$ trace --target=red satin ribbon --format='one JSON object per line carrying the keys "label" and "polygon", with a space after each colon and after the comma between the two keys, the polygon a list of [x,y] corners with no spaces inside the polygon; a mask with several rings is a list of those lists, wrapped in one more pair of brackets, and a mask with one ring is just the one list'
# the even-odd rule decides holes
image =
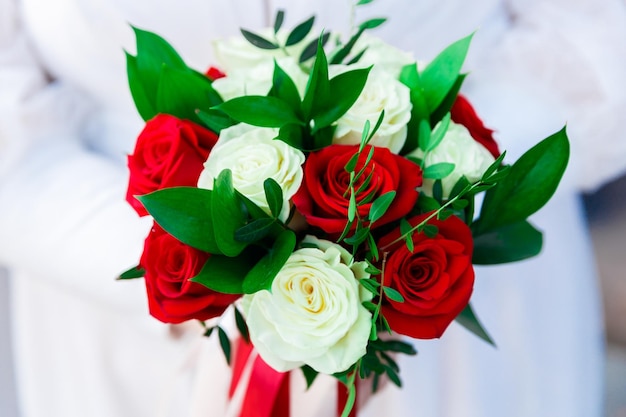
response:
{"label": "red satin ribbon", "polygon": [[[239,417],[290,417],[290,373],[277,372],[263,361],[258,355],[254,360],[248,385]],[[233,371],[228,397],[232,397],[241,379],[243,372],[253,350],[253,346],[238,338],[236,345],[236,352],[232,367]],[[340,417],[348,397],[348,392],[344,384],[338,383],[337,390],[337,416]],[[356,404],[349,416],[356,417]]]}

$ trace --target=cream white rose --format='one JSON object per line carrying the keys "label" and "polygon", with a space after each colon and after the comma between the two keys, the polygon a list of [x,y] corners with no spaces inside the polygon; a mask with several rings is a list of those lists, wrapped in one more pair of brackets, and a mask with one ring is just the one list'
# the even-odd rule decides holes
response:
{"label": "cream white rose", "polygon": [[[218,39],[213,41],[212,44],[218,68],[230,76],[232,71],[242,68],[251,68],[263,62],[272,62],[274,58],[291,57],[292,60],[297,61],[305,47],[312,41],[318,38],[315,31],[311,31],[308,36],[300,42],[285,48],[271,49],[263,49],[255,46],[241,36],[225,39]],[[281,45],[285,44],[289,31],[282,30],[276,35],[272,28],[266,28],[257,33],[266,39],[276,43],[275,36]]]}
{"label": "cream white rose", "polygon": [[283,221],[288,218],[289,210],[289,201],[299,188],[303,177],[302,165],[305,159],[304,155],[301,151],[290,146],[280,140],[273,140],[278,134],[278,129],[261,128],[243,124],[239,124],[221,131],[220,137],[204,165],[204,169],[201,173],[198,182],[198,188],[213,189],[214,179],[225,169],[231,169],[234,188],[247,197],[262,209],[269,213],[269,207],[265,196],[263,183],[266,178],[273,178],[282,188],[284,201],[280,217]]}
{"label": "cream white rose", "polygon": [[414,64],[416,61],[412,54],[401,50],[385,42],[380,38],[363,33],[352,50],[358,53],[365,48],[365,52],[358,62],[361,65],[367,66],[374,65],[385,70],[397,79],[403,67],[407,65]]}
{"label": "cream white rose", "polygon": [[[271,88],[273,83],[274,65],[274,60],[264,60],[252,66],[243,66],[233,70],[225,77],[218,79],[213,82],[213,86],[225,101],[226,100],[246,95],[267,95]],[[302,70],[295,60],[290,57],[284,57],[277,60],[278,65],[287,73],[294,82],[300,94],[300,97],[303,97],[308,79],[308,75]]]}
{"label": "cream white rose", "polygon": [[[495,160],[489,151],[483,146],[472,138],[468,130],[462,125],[450,122],[448,129],[442,140],[435,149],[427,153],[425,161],[425,167],[439,163],[446,162],[455,164],[454,172],[442,179],[442,186],[444,199],[448,197],[454,186],[461,176],[465,176],[470,182],[474,182],[480,179],[486,170]],[[428,179],[424,179],[422,189],[427,195],[432,195],[432,188],[435,181]],[[424,154],[422,150],[417,149],[409,155],[419,158],[423,158]]]}
{"label": "cream white rose", "polygon": [[[372,129],[376,123],[383,108],[385,113],[381,126],[370,142],[371,145],[388,148],[394,153],[399,153],[405,142],[407,131],[407,125],[411,117],[412,105],[410,99],[410,90],[389,73],[375,67],[370,72],[365,86],[359,97],[350,109],[337,122],[337,129],[332,143],[352,145],[360,143],[363,129],[366,121],[369,120]],[[345,70],[332,67],[333,73]]]}
{"label": "cream white rose", "polygon": [[365,262],[352,263],[350,253],[334,243],[307,236],[304,242],[316,244],[318,248],[303,248],[295,251],[273,281],[271,291],[263,290],[253,294],[244,296],[242,304],[252,341],[261,356],[270,366],[279,371],[288,371],[306,364],[319,372],[330,374],[346,370],[365,354],[371,327],[371,313],[361,305],[363,301],[371,299],[371,293],[362,291],[357,279],[369,277]]}

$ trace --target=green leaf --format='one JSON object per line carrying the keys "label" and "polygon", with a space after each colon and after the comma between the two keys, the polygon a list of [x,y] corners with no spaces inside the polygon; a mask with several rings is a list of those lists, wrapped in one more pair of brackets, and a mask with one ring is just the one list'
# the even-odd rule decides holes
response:
{"label": "green leaf", "polygon": [[341,73],[329,81],[329,87],[333,94],[332,104],[327,104],[324,108],[316,109],[311,113],[315,122],[314,126],[315,130],[328,126],[337,120],[349,110],[359,97],[366,83],[371,67],[363,69],[358,69]]}
{"label": "green leaf", "polygon": [[146,195],[137,197],[142,204],[162,228],[177,239],[186,244],[201,250],[212,253],[222,253],[217,244],[213,227],[212,196],[212,191],[193,187],[175,187],[162,189]]}
{"label": "green leaf", "polygon": [[315,62],[309,76],[302,104],[303,113],[306,119],[312,119],[311,115],[316,114],[325,107],[326,103],[330,102],[330,85],[328,73],[328,63],[325,52],[322,46],[322,37],[319,38]]}
{"label": "green leaf", "polygon": [[371,3],[374,0],[359,0],[356,4],[357,6],[364,5]]}
{"label": "green leaf", "polygon": [[431,113],[430,118],[431,125],[437,124],[451,109],[458,96],[460,90],[465,79],[468,74],[460,74],[457,78],[453,86],[448,92],[446,96],[439,106]]}
{"label": "green leaf", "polygon": [[422,212],[428,212],[432,211],[437,210],[442,206],[435,198],[427,196],[423,193],[420,193],[418,197],[418,202],[417,204],[420,208]]}
{"label": "green leaf", "polygon": [[429,122],[425,119],[423,119],[419,122],[418,135],[418,139],[419,147],[422,151],[426,152],[429,146],[432,134]]}
{"label": "green leaf", "polygon": [[210,109],[206,111],[200,110],[196,110],[196,114],[200,122],[209,129],[214,132],[218,134],[224,129],[233,126],[236,122],[222,112],[215,110]]}
{"label": "green leaf", "polygon": [[430,238],[434,238],[438,233],[438,227],[434,225],[430,224],[426,224],[423,229],[423,233],[428,237]]}
{"label": "green leaf", "polygon": [[315,16],[313,16],[308,19],[295,27],[288,36],[285,46],[291,46],[296,44],[303,40],[310,32],[314,24]]}
{"label": "green leaf", "polygon": [[288,124],[302,124],[290,105],[284,101],[275,97],[257,96],[250,95],[233,98],[215,107],[237,121],[247,123],[255,126],[279,128]]}
{"label": "green leaf", "polygon": [[344,59],[349,55],[352,49],[358,40],[365,30],[365,28],[359,28],[359,30],[350,38],[346,44],[333,54],[330,62],[334,65],[341,64]]}
{"label": "green leaf", "polygon": [[355,193],[351,191],[350,195],[348,211],[348,219],[350,222],[354,221],[356,214],[356,200]]}
{"label": "green leaf", "polygon": [[474,251],[472,260],[473,264],[488,265],[506,263],[518,261],[535,256],[540,253],[543,241],[541,232],[534,228],[531,224],[526,221],[522,221],[501,227],[480,235],[474,237]]}
{"label": "green leaf", "polygon": [[525,153],[511,167],[508,175],[486,194],[482,207],[480,218],[475,224],[475,234],[482,234],[488,231],[524,220],[545,205],[555,192],[567,166],[569,155],[569,142],[564,129],[543,140]]}
{"label": "green leaf", "polygon": [[421,75],[423,90],[427,106],[432,112],[440,105],[447,95],[450,90],[454,87],[466,56],[473,34],[451,44],[445,49],[427,65]]}
{"label": "green leaf", "polygon": [[443,201],[443,194],[442,181],[438,179],[437,181],[436,179],[433,185],[433,198],[440,203]]}
{"label": "green leaf", "polygon": [[465,193],[471,186],[470,182],[469,182],[465,176],[461,176],[457,181],[453,187],[450,193],[449,198],[451,199],[462,193]]}
{"label": "green leaf", "polygon": [[457,316],[455,320],[460,324],[480,338],[495,347],[496,346],[494,342],[490,336],[486,331],[478,319],[469,303],[462,312]]}
{"label": "green leaf", "polygon": [[230,341],[227,335],[224,330],[220,327],[218,325],[218,334],[221,348],[222,348],[225,358],[228,364],[230,365],[231,359],[231,346]]}
{"label": "green leaf", "polygon": [[243,291],[247,294],[251,294],[264,289],[269,290],[275,277],[285,264],[295,249],[296,241],[295,233],[290,230],[283,230],[276,239],[266,255],[249,271],[244,280],[243,285]]}
{"label": "green leaf", "polygon": [[[211,336],[213,332],[216,327],[215,325],[215,327],[211,327],[206,330],[203,336],[205,337],[209,337]],[[203,324],[205,323],[203,322],[202,322]]]}
{"label": "green leaf", "polygon": [[373,18],[375,19],[371,19],[364,22],[359,25],[359,29],[373,29],[381,25],[387,21],[387,19],[385,18]]}
{"label": "green leaf", "polygon": [[273,84],[270,95],[281,99],[291,107],[296,115],[301,111],[301,102],[299,93],[294,82],[286,72],[280,67],[276,61],[274,61]]}
{"label": "green leaf", "polygon": [[455,165],[454,163],[443,162],[441,163],[434,164],[426,167],[423,172],[423,178],[430,179],[442,179],[448,176],[454,171]]}
{"label": "green leaf", "polygon": [[367,50],[368,48],[366,47],[363,49],[351,58],[351,60],[346,64],[349,65],[353,65],[357,63],[363,56]]}
{"label": "green leaf", "polygon": [[268,217],[269,218],[263,218],[257,219],[236,230],[234,235],[236,241],[246,243],[252,243],[260,240],[267,236],[272,231],[272,227],[276,224],[276,220]]}
{"label": "green leaf", "polygon": [[272,178],[267,178],[263,184],[265,196],[270,210],[274,218],[278,218],[281,212],[284,202],[283,197],[283,193],[282,189],[278,183]]}
{"label": "green leaf", "polygon": [[483,174],[480,181],[484,181],[488,178],[500,168],[503,160],[505,158],[506,152],[505,150],[487,169]]}
{"label": "green leaf", "polygon": [[284,16],[285,14],[284,10],[278,10],[276,16],[274,24],[274,32],[276,35],[282,26],[284,20]]}
{"label": "green leaf", "polygon": [[307,389],[310,388],[319,373],[308,365],[302,365],[301,369],[305,378],[307,386]]}
{"label": "green leaf", "polygon": [[393,201],[396,195],[396,191],[392,190],[376,198],[370,207],[370,209],[368,217],[371,224],[383,217]]}
{"label": "green leaf", "polygon": [[358,230],[350,237],[345,239],[345,242],[350,245],[357,246],[364,242],[367,238],[370,232],[370,230],[367,226],[366,228],[362,228]]}
{"label": "green leaf", "polygon": [[426,152],[431,151],[436,148],[443,139],[448,129],[451,118],[450,113],[447,113],[444,117],[441,122],[436,125],[431,134],[429,139],[425,150]]}
{"label": "green leaf", "polygon": [[343,169],[348,173],[354,172],[355,171],[359,156],[359,154],[357,151],[350,159],[346,164]]}
{"label": "green leaf", "polygon": [[234,310],[236,325],[243,339],[246,343],[250,343],[249,332],[247,324],[243,316],[237,307],[234,307]]}
{"label": "green leaf", "polygon": [[145,273],[145,269],[141,268],[142,267],[138,265],[127,270],[121,274],[119,275],[118,280],[124,280],[140,278],[144,277]]}
{"label": "green leaf", "polygon": [[221,293],[230,294],[243,294],[243,282],[246,275],[252,268],[260,258],[258,253],[255,248],[249,248],[237,257],[229,257],[221,255],[212,255],[206,262],[199,274],[191,279],[192,282],[196,282],[210,289]]}
{"label": "green leaf", "polygon": [[162,37],[152,32],[147,31],[131,26],[135,34],[137,46],[137,56],[140,62],[140,69],[147,69],[141,64],[154,65],[143,61],[152,61],[157,63],[155,67],[161,67],[163,64],[169,67],[180,69],[186,69],[187,65],[173,47]]}
{"label": "green leaf", "polygon": [[224,255],[231,256],[238,256],[247,245],[247,243],[235,240],[235,232],[246,224],[246,217],[242,210],[241,204],[239,199],[235,193],[232,182],[232,174],[230,170],[224,169],[215,180],[211,203],[213,227],[218,247]]}
{"label": "green leaf", "polygon": [[244,29],[240,29],[241,32],[245,39],[253,45],[261,49],[271,50],[278,49],[280,46],[273,42],[266,39],[261,36],[251,32]]}
{"label": "green leaf", "polygon": [[281,127],[278,136],[274,139],[280,140],[297,149],[303,150],[305,149],[303,137],[302,126],[298,124],[293,123],[291,124],[287,124]]}
{"label": "green leaf", "polygon": [[411,231],[413,227],[406,219],[407,218],[402,218],[400,222],[400,230],[401,236],[405,236],[405,243],[408,249],[412,254],[414,250],[414,243],[412,239],[412,237],[413,233]]}
{"label": "green leaf", "polygon": [[127,73],[129,87],[136,109],[144,121],[150,120],[152,118],[157,114],[153,96],[152,98],[145,87],[141,78],[141,74],[138,68],[136,57],[126,53]]}
{"label": "green leaf", "polygon": [[194,72],[186,71],[167,67],[163,67],[159,83],[156,104],[156,111],[159,113],[164,113],[173,115],[179,118],[192,120],[197,123],[202,123],[197,114],[197,109],[207,111],[212,107],[221,103],[222,100],[218,93],[214,90],[210,81],[205,77]]}
{"label": "green leaf", "polygon": [[404,297],[396,290],[390,287],[383,286],[383,290],[388,299],[399,303],[403,303],[404,301]]}
{"label": "green leaf", "polygon": [[[299,58],[299,63],[301,64],[316,56],[317,51],[319,43],[317,39],[309,43],[304,49],[301,54]],[[327,43],[330,37],[330,32],[322,34],[321,43],[322,47]]]}
{"label": "green leaf", "polygon": [[360,284],[368,291],[370,292],[376,296],[378,295],[378,288],[380,284],[374,280],[370,279],[366,279],[364,278],[359,280]]}

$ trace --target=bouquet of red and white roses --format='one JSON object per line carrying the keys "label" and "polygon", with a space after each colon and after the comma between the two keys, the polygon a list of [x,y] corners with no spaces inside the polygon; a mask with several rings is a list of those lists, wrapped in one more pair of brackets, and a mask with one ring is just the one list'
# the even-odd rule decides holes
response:
{"label": "bouquet of red and white roses", "polygon": [[[422,339],[439,338],[453,319],[491,343],[469,305],[474,281],[473,264],[493,264],[517,261],[539,253],[543,236],[526,219],[550,199],[567,165],[569,146],[564,130],[539,143],[511,165],[507,165],[492,136],[464,97],[458,94],[465,75],[460,72],[472,36],[450,45],[427,65],[417,65],[413,57],[365,33],[385,21],[379,18],[362,23],[347,41],[332,32],[313,33],[313,17],[288,31],[282,27],[284,12],[278,12],[274,27],[258,34],[242,30],[243,38],[215,43],[216,66],[203,74],[188,67],[174,49],[158,35],[136,29],[137,55],[127,55],[129,85],[139,113],[147,122],[128,161],[130,176],[127,199],[140,215],[151,215],[155,220],[138,266],[122,274],[121,278],[145,277],[151,315],[164,322],[204,321],[221,315],[232,304],[241,335],[250,340],[265,362],[279,372],[302,368],[310,383],[317,373],[334,374],[353,394],[355,378],[387,376],[392,382],[400,383],[393,353],[415,353],[409,342],[378,336],[386,332]],[[217,325],[219,336],[226,353],[230,351],[227,334]],[[475,196],[485,193],[480,207],[475,206]]]}

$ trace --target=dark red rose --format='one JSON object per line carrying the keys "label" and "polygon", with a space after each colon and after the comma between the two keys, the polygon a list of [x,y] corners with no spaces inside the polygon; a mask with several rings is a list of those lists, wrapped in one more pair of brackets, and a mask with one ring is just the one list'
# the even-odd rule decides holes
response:
{"label": "dark red rose", "polygon": [[211,81],[214,81],[220,78],[222,78],[226,76],[226,74],[222,72],[222,71],[215,67],[209,67],[205,74]]}
{"label": "dark red rose", "polygon": [[[358,149],[358,145],[331,145],[309,155],[304,165],[304,182],[292,200],[299,212],[305,217],[308,224],[318,227],[330,234],[342,233],[348,218],[349,196],[346,192],[351,177],[344,168],[348,162]],[[376,147],[371,161],[355,186],[355,192],[372,171],[374,175],[368,185],[356,196],[357,204],[372,194],[376,197],[393,190],[397,191],[395,199],[384,216],[375,222],[374,227],[380,226],[403,217],[411,210],[417,201],[418,195],[416,188],[422,184],[422,173],[420,167],[407,159],[391,153],[387,148]],[[369,212],[372,200],[358,207],[359,215],[365,218]],[[362,153],[357,164],[356,173],[362,168],[370,148],[368,146]]]}
{"label": "dark red rose", "polygon": [[197,275],[210,255],[180,242],[155,224],[145,241],[144,249],[140,262],[141,267],[145,269],[145,280],[149,304],[150,314],[159,320],[166,323],[180,323],[191,319],[206,320],[221,315],[227,307],[240,296],[218,293],[207,288],[200,284],[188,280]]}
{"label": "dark red rose", "polygon": [[217,135],[201,126],[186,120],[182,120],[170,115],[160,114],[147,122],[145,127],[138,137],[133,154],[128,156],[128,164],[130,175],[126,199],[141,217],[148,213],[138,200],[133,196],[146,194],[162,188],[178,186],[195,186],[211,149],[217,141]]}
{"label": "dark red rose", "polygon": [[[400,303],[387,299],[383,301],[382,311],[392,330],[405,335],[421,339],[439,338],[448,326],[465,307],[468,303],[473,289],[474,273],[472,263],[473,241],[470,228],[458,218],[453,216],[444,221],[432,220],[428,222],[438,227],[439,231],[436,237],[430,238],[422,233],[413,233],[414,252],[410,252],[403,240],[389,245],[401,235],[398,229],[379,240],[378,247],[388,253],[384,267],[384,284],[398,291],[404,298],[404,302]],[[408,220],[414,227],[428,216],[420,215]]]}
{"label": "dark red rose", "polygon": [[500,157],[500,152],[497,144],[492,135],[493,131],[485,126],[467,99],[459,94],[451,109],[451,118],[453,122],[460,124],[466,127],[474,139],[482,145],[496,158]]}

